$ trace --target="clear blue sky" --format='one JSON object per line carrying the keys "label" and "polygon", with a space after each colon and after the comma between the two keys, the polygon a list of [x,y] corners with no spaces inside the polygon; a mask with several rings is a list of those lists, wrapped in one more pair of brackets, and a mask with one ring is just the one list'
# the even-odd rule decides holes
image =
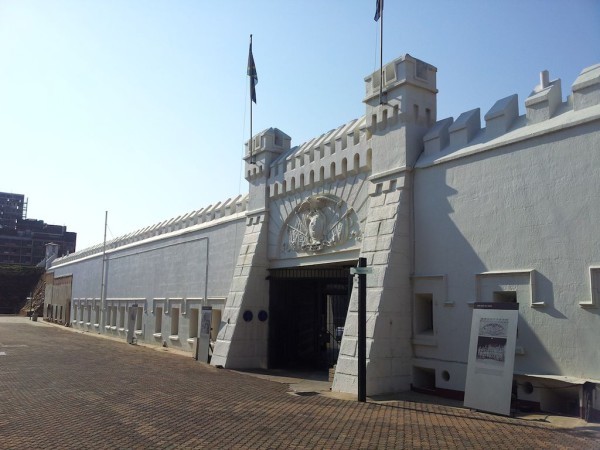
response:
{"label": "clear blue sky", "polygon": [[[241,174],[242,147],[249,134],[248,81],[246,71],[249,35],[254,34],[254,53],[259,79],[253,131],[276,126],[291,136],[294,146],[363,115],[364,77],[378,68],[378,26],[373,20],[376,0],[233,0],[229,1],[171,0],[0,0],[0,191],[23,193],[30,199],[28,217],[66,225],[78,234],[78,250],[103,241],[104,211],[109,210],[109,239],[248,191]],[[562,78],[564,98],[581,69],[600,62],[600,0],[492,0],[428,1],[385,0],[384,62],[408,53],[438,67],[438,120],[480,106],[483,115],[498,99],[517,92],[522,112],[524,100],[539,80],[539,71],[549,69],[551,79]]]}

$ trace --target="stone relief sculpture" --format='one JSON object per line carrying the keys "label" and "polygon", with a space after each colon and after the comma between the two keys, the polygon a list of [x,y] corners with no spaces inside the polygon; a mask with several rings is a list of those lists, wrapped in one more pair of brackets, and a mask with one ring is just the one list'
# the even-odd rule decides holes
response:
{"label": "stone relief sculpture", "polygon": [[309,197],[300,204],[290,216],[286,222],[282,244],[282,253],[299,252],[318,252],[324,249],[342,245],[351,240],[360,240],[361,234],[356,214],[352,208],[348,208],[347,204],[342,200],[329,194],[322,194]]}

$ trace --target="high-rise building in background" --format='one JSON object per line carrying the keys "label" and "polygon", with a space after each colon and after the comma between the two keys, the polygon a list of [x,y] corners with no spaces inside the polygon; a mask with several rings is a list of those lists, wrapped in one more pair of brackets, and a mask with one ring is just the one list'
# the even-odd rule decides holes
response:
{"label": "high-rise building in background", "polygon": [[67,231],[67,226],[46,224],[43,220],[27,219],[27,201],[22,194],[0,192],[0,264],[12,264],[32,266],[39,264],[45,257],[45,244],[52,242],[58,244],[60,257],[73,252],[76,246],[76,233]]}

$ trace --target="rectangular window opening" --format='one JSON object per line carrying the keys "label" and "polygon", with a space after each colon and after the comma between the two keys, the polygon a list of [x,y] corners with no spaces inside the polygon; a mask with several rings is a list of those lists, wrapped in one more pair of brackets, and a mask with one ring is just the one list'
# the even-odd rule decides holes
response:
{"label": "rectangular window opening", "polygon": [[162,331],[162,321],[163,309],[162,307],[158,307],[156,308],[155,317],[155,333],[161,333]]}
{"label": "rectangular window opening", "polygon": [[433,293],[422,293],[415,295],[415,321],[414,326],[416,334],[426,334],[433,335],[434,330],[433,311]]}
{"label": "rectangular window opening", "polygon": [[435,376],[435,369],[419,367],[413,366],[413,387],[421,390],[432,391],[436,389]]}
{"label": "rectangular window opening", "polygon": [[143,322],[143,307],[137,307],[136,320],[135,330],[137,331],[141,331],[142,330]]}
{"label": "rectangular window opening", "polygon": [[120,310],[119,321],[119,328],[125,328],[125,324],[126,310],[125,306],[122,306],[118,309]]}
{"label": "rectangular window opening", "polygon": [[172,308],[171,313],[171,331],[170,335],[175,336],[179,335],[179,317],[180,309],[178,308]]}

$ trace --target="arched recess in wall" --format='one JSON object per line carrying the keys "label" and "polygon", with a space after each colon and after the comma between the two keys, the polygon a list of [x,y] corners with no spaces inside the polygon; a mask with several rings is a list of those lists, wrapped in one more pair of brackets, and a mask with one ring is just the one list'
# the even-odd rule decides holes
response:
{"label": "arched recess in wall", "polygon": [[296,182],[295,177],[292,177],[291,180],[291,189],[292,191],[296,189]]}
{"label": "arched recess in wall", "polygon": [[367,151],[367,159],[366,163],[368,168],[371,168],[372,158],[372,150],[370,147]]}
{"label": "arched recess in wall", "polygon": [[311,170],[309,176],[309,182],[311,186],[314,185],[315,181],[314,170]]}
{"label": "arched recess in wall", "polygon": [[344,157],[342,160],[342,164],[341,173],[344,178],[345,176],[346,178],[348,169],[347,164],[348,166],[347,158]]}
{"label": "arched recess in wall", "polygon": [[335,178],[336,173],[336,169],[335,162],[332,162],[330,166],[330,176],[332,179]]}
{"label": "arched recess in wall", "polygon": [[324,166],[322,166],[320,167],[319,176],[319,180],[320,182],[324,182],[325,176],[325,171]]}
{"label": "arched recess in wall", "polygon": [[275,196],[279,195],[279,185],[280,184],[276,183],[274,185],[274,194]]}
{"label": "arched recess in wall", "polygon": [[300,186],[299,186],[301,189],[304,188],[305,184],[305,176],[306,175],[302,174],[300,176]]}
{"label": "arched recess in wall", "polygon": [[282,194],[285,194],[287,191],[287,181],[285,180],[283,180],[282,185]]}

